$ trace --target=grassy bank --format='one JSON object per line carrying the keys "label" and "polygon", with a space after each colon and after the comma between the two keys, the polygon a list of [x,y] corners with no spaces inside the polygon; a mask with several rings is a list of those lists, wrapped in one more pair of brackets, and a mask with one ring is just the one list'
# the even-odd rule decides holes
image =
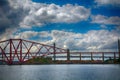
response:
{"label": "grassy bank", "polygon": [[78,60],[59,60],[53,61],[52,58],[48,57],[38,57],[31,59],[23,63],[24,64],[120,64],[120,59],[112,60],[114,59],[109,59],[105,61],[99,60],[80,60],[82,61]]}

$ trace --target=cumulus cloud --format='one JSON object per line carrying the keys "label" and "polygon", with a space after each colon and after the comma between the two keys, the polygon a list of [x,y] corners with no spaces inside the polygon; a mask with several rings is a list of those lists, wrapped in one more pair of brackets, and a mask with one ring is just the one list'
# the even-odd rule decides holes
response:
{"label": "cumulus cloud", "polygon": [[96,3],[99,5],[97,6],[106,5],[119,6],[120,4],[120,0],[95,0],[95,4]]}
{"label": "cumulus cloud", "polygon": [[50,23],[72,23],[85,20],[89,17],[90,13],[90,10],[85,8],[86,7],[81,6],[68,4],[61,6],[53,4],[43,4],[45,5],[37,3],[38,4],[40,5],[35,5],[35,7],[33,3],[29,4],[33,6],[31,7],[30,8],[29,14],[23,19],[23,20],[20,24],[21,27],[26,27],[35,26],[39,26]]}
{"label": "cumulus cloud", "polygon": [[50,36],[49,32],[45,31],[40,32],[32,31],[27,31],[23,32],[17,33],[16,34],[11,36],[11,38],[14,38],[19,39],[17,38],[25,39],[29,39],[35,37],[39,38],[38,39],[38,40],[42,40],[42,38],[45,38]]}
{"label": "cumulus cloud", "polygon": [[72,23],[81,21],[85,20],[89,17],[90,13],[90,10],[82,6],[69,4],[64,5],[60,6],[55,4],[51,4],[39,3],[32,2],[32,0],[0,0],[0,18],[1,16],[0,20],[1,24],[0,22],[0,30],[1,30],[0,32],[4,31],[8,28],[25,27],[30,28],[32,26],[41,26],[45,24],[52,23]]}
{"label": "cumulus cloud", "polygon": [[[22,7],[16,8],[15,8],[12,6],[11,5],[9,1],[12,1],[10,0],[0,0],[0,33],[2,34],[3,33],[8,29],[12,28],[13,29],[19,27],[19,24],[23,19],[24,16],[25,18],[26,12]],[[14,1],[16,0],[12,0]]]}
{"label": "cumulus cloud", "polygon": [[38,33],[34,31],[26,31],[19,34],[16,34],[14,38],[17,38],[28,39],[34,36],[38,35]]}
{"label": "cumulus cloud", "polygon": [[[7,26],[11,24],[11,22],[7,16],[11,16],[7,12],[9,12],[9,3],[7,2],[7,0],[0,0],[0,33],[4,32],[6,30],[6,28],[11,26]],[[6,9],[8,9],[7,11]],[[8,15],[6,16],[6,15]]]}
{"label": "cumulus cloud", "polygon": [[101,50],[104,51],[104,50],[107,51],[105,50],[111,51],[109,50],[113,51],[117,51],[117,41],[119,36],[120,38],[119,32],[116,32],[116,30],[111,31],[105,30],[100,30],[98,31],[94,30],[90,31],[87,33],[82,34],[80,33],[69,32],[56,30],[52,30],[51,32],[44,31],[40,32],[30,31],[26,31],[22,33],[19,33],[13,36],[15,38],[19,38],[17,37],[27,39],[34,37],[37,37],[39,42],[42,43],[51,45],[55,42],[58,47],[65,48],[69,48],[71,50],[89,51],[98,51],[96,50],[101,51]]}
{"label": "cumulus cloud", "polygon": [[[51,4],[37,3],[31,1],[33,0],[0,0],[0,30],[1,36],[0,40],[3,40],[11,38],[15,38],[30,39],[36,39],[36,37],[39,42],[43,42],[47,44],[53,44],[54,42],[58,45],[57,46],[63,48],[61,47],[69,48],[73,50],[87,50],[104,49],[102,48],[111,49],[116,49],[116,41],[120,35],[119,36],[120,33],[118,29],[115,31],[100,30],[98,31],[93,30],[83,34],[79,33],[69,32],[56,30],[52,30],[51,32],[44,31],[38,32],[34,31],[30,31],[16,32],[15,33],[13,32],[17,30],[16,28],[20,27],[25,28],[23,27],[30,28],[33,26],[40,26],[51,23],[73,23],[85,20],[87,20],[90,14],[90,9],[88,9],[82,6],[69,4],[64,5],[60,6],[55,4]],[[100,27],[105,27],[104,25],[109,24],[116,25],[120,26],[120,18],[116,16],[112,17],[109,17],[101,15],[96,15],[98,16],[92,16],[92,23],[95,23],[104,24]]]}
{"label": "cumulus cloud", "polygon": [[109,17],[102,15],[94,15],[90,18],[92,19],[92,23],[104,24],[109,25],[120,25],[120,17],[116,16]]}
{"label": "cumulus cloud", "polygon": [[11,30],[15,29],[19,27],[26,28],[31,28],[33,26],[40,26],[50,23],[72,23],[81,21],[85,20],[89,17],[90,13],[90,10],[82,6],[69,4],[64,5],[60,6],[55,4],[51,4],[39,3],[32,2],[32,0],[0,0],[0,31],[1,35],[7,31],[7,29]]}

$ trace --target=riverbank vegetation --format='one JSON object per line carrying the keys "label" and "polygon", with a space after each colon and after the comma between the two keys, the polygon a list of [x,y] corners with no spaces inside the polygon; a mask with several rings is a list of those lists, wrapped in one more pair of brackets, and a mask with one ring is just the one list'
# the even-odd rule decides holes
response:
{"label": "riverbank vegetation", "polygon": [[52,58],[48,57],[36,57],[34,58],[29,60],[24,63],[25,64],[48,64],[52,63]]}
{"label": "riverbank vegetation", "polygon": [[32,59],[31,59],[25,62],[24,64],[120,64],[120,59],[116,59],[116,60],[109,58],[109,59],[104,61],[100,60],[55,60],[55,61],[51,59],[53,58],[49,57],[37,57]]}

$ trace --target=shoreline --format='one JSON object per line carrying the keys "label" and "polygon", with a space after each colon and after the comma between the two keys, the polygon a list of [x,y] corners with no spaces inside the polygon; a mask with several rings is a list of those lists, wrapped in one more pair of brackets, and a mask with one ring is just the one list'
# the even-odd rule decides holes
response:
{"label": "shoreline", "polygon": [[[78,62],[80,63],[76,62],[72,63],[74,62],[70,63],[72,62],[62,62],[60,63],[52,61],[54,62],[50,63],[27,63],[15,64],[7,64],[10,65],[57,65],[55,64],[60,65],[68,64],[69,65],[74,64],[72,65],[77,64],[94,64],[92,65],[97,64],[120,64],[120,63],[116,62],[117,63],[111,62]],[[6,64],[5,63],[5,65],[6,65]]]}

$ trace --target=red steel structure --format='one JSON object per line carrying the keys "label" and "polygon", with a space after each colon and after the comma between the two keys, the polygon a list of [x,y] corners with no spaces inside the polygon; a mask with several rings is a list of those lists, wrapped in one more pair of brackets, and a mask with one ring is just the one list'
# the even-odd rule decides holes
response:
{"label": "red steel structure", "polygon": [[43,44],[31,41],[20,39],[8,39],[10,40],[0,41],[0,61],[5,62],[8,64],[14,64],[12,63],[16,61],[19,65],[19,63],[22,63],[32,58],[43,56],[46,56],[50,54],[54,54],[53,56],[55,57],[55,54],[61,54],[60,53],[64,54],[62,53],[67,53],[67,50],[65,49],[59,48],[55,46],[55,42],[53,46]]}
{"label": "red steel structure", "polygon": [[[67,50],[65,49],[64,49],[56,47],[55,43],[54,42],[53,46],[43,44],[36,42],[26,40],[22,39],[10,39],[8,40],[0,41],[0,61],[2,62],[6,62],[8,64],[14,64],[14,62],[18,62],[16,63],[19,64],[23,63],[28,60],[33,58],[38,57],[52,55],[51,58],[52,56],[55,61],[56,59],[56,57],[60,57],[58,58],[62,57],[63,59],[63,57],[67,58],[68,62],[69,61],[71,57],[80,58],[80,61],[83,60],[81,59],[86,57],[91,59],[92,61],[95,58],[100,58],[100,56],[103,62],[105,58],[109,58],[110,57],[115,60],[119,58],[120,58],[120,41],[118,41],[118,47],[119,51],[117,52],[70,52],[68,48]],[[64,56],[57,56],[55,55],[58,54],[64,54],[64,53],[68,55]],[[76,56],[74,56],[76,54],[80,54]],[[105,56],[107,55],[113,55],[111,56]],[[73,53],[74,55],[72,55]],[[85,55],[86,54],[88,55]]]}

